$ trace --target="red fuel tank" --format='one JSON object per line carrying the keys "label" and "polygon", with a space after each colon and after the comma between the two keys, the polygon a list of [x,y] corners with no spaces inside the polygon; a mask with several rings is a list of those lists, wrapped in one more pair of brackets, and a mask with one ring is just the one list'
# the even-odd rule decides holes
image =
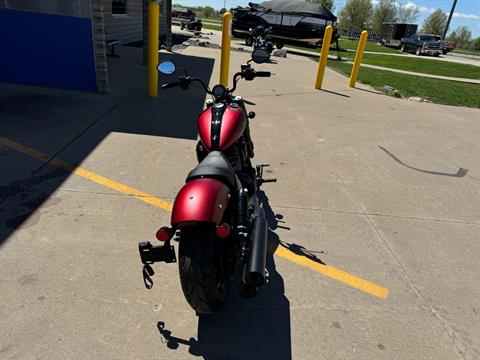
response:
{"label": "red fuel tank", "polygon": [[203,111],[198,118],[197,123],[200,138],[203,144],[208,151],[217,150],[223,151],[235,143],[242,136],[247,124],[247,118],[244,110],[236,104],[226,105],[222,103],[216,103]]}

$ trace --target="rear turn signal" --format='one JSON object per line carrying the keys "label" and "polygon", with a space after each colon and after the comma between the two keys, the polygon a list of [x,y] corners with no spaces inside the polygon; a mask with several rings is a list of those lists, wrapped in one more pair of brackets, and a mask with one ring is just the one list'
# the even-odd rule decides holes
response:
{"label": "rear turn signal", "polygon": [[216,229],[216,235],[221,238],[227,238],[230,234],[230,227],[227,223],[223,223],[223,224],[218,225]]}
{"label": "rear turn signal", "polygon": [[167,227],[162,227],[157,231],[156,236],[156,237],[159,241],[164,242],[165,242],[171,239],[171,229]]}

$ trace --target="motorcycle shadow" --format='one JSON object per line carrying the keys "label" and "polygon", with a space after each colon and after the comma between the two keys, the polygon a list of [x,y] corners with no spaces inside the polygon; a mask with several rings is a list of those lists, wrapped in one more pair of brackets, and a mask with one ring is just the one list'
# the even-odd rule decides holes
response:
{"label": "motorcycle shadow", "polygon": [[267,197],[262,191],[259,198],[265,208],[269,225],[267,263],[267,269],[269,273],[269,283],[258,289],[255,299],[245,299],[239,296],[238,289],[238,279],[233,280],[226,306],[216,313],[208,316],[199,316],[198,327],[198,339],[191,338],[187,340],[172,336],[171,332],[165,328],[165,324],[161,322],[157,323],[158,330],[170,349],[176,349],[181,344],[189,347],[189,353],[195,356],[200,356],[206,359],[270,359],[283,360],[291,359],[290,303],[284,293],[284,284],[282,276],[277,272],[273,255],[275,248],[281,244],[278,235],[273,231],[277,226],[277,218],[269,206]]}

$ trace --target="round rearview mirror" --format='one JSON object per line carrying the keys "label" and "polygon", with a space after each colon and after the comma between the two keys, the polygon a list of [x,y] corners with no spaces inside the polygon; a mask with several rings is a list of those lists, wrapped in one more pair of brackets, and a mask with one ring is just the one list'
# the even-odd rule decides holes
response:
{"label": "round rearview mirror", "polygon": [[158,64],[157,68],[159,72],[166,75],[170,75],[174,73],[176,69],[176,68],[175,64],[171,61],[167,60],[168,61],[164,61],[159,64]]}
{"label": "round rearview mirror", "polygon": [[270,58],[270,54],[264,49],[261,48],[254,50],[252,54],[252,59],[255,63],[259,64],[266,63]]}

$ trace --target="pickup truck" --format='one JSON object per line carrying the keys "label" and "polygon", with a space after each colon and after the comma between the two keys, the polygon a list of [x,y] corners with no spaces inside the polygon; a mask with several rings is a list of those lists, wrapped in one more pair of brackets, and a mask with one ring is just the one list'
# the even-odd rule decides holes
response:
{"label": "pickup truck", "polygon": [[456,43],[455,42],[447,41],[442,41],[442,51],[445,56],[448,52],[449,52],[455,49],[456,45]]}
{"label": "pickup truck", "polygon": [[408,37],[402,38],[400,44],[400,48],[402,52],[414,52],[417,56],[425,54],[436,56],[439,56],[443,51],[443,43],[438,36],[434,35],[420,34],[413,34]]}

